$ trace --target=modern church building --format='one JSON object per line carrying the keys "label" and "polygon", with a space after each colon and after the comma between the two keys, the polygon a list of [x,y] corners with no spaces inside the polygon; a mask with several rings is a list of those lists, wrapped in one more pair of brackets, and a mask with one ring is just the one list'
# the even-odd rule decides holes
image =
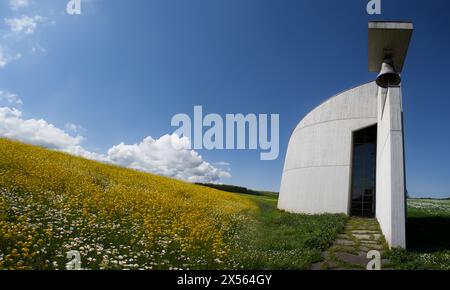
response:
{"label": "modern church building", "polygon": [[379,72],[376,81],[364,84],[341,93],[329,99],[310,112],[297,126],[293,132],[288,146],[281,185],[278,207],[289,212],[313,214],[328,213],[341,213],[359,217],[376,217],[390,247],[405,247],[406,197],[402,97],[400,72],[402,71],[413,29],[412,23],[400,22],[369,22],[369,72]]}

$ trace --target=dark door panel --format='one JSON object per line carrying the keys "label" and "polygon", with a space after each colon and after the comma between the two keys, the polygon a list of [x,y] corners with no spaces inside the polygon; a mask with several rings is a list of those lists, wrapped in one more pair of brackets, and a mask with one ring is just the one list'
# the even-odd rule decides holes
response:
{"label": "dark door panel", "polygon": [[375,217],[376,171],[376,153],[377,131],[377,126],[375,125],[370,127],[354,132],[353,137],[353,149],[352,172],[351,208],[351,216],[370,217]]}

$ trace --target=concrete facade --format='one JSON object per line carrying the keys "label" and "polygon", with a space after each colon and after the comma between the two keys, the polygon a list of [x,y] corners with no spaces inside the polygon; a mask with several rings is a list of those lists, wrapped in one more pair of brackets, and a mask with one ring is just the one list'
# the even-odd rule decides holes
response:
{"label": "concrete facade", "polygon": [[279,208],[290,212],[311,214],[336,213],[350,214],[353,145],[352,140],[353,132],[377,124],[378,129],[377,134],[376,216],[388,242],[391,247],[405,247],[405,199],[403,149],[403,139],[401,93],[400,87],[385,89],[379,88],[374,81],[339,94],[327,100],[307,115],[298,125],[292,134],[288,146],[282,178],[278,204]]}
{"label": "concrete facade", "polygon": [[352,151],[352,132],[377,123],[377,87],[375,83],[371,82],[336,95],[323,103],[307,115],[298,125],[291,136],[286,155],[278,205],[280,209],[295,212],[312,214],[325,213],[349,213],[349,200]]}
{"label": "concrete facade", "polygon": [[405,206],[405,179],[403,137],[403,116],[401,87],[392,87],[387,89],[380,88],[378,94],[378,132],[376,187],[376,215],[387,241],[391,247],[405,247],[406,242],[405,237],[405,225],[406,221]]}

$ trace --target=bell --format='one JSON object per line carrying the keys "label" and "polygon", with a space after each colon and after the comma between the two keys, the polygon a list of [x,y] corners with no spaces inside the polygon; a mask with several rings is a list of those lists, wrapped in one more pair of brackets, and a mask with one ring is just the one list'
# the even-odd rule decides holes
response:
{"label": "bell", "polygon": [[383,62],[382,66],[381,71],[377,77],[376,82],[379,86],[383,88],[387,88],[390,86],[396,86],[400,84],[401,82],[401,78],[399,74],[395,71],[392,60],[388,59],[387,59]]}

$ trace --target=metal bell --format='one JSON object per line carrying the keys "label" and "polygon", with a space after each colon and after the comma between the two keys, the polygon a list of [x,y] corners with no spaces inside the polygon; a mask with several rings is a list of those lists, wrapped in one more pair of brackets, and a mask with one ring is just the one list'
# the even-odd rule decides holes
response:
{"label": "metal bell", "polygon": [[388,59],[387,59],[383,62],[381,70],[378,76],[377,77],[376,82],[379,86],[383,88],[387,88],[390,86],[396,86],[400,84],[401,82],[401,78],[399,74],[395,71],[394,66],[392,60]]}

